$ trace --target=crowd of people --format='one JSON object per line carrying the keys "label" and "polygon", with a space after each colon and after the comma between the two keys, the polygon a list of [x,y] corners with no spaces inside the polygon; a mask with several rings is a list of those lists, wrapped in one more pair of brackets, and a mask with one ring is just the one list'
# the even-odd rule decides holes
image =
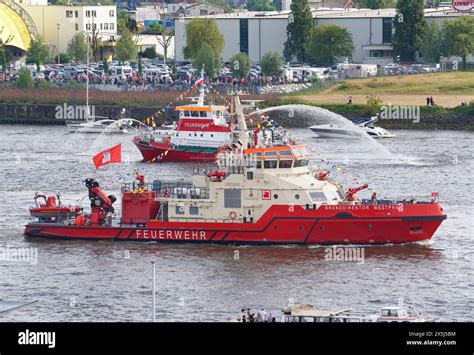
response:
{"label": "crowd of people", "polygon": [[263,309],[262,309],[255,314],[251,309],[242,309],[241,311],[241,315],[237,318],[237,322],[241,322],[243,323],[247,322],[252,323],[254,322],[259,323],[272,322],[276,322],[276,318],[272,313],[271,311],[268,312]]}

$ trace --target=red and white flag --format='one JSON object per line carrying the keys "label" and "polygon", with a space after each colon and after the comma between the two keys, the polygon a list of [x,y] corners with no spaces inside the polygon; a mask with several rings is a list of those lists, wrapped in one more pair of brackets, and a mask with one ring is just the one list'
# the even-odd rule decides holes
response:
{"label": "red and white flag", "polygon": [[97,154],[93,157],[93,161],[96,168],[97,169],[102,166],[112,163],[120,163],[121,161],[121,144],[118,144],[118,145],[103,151]]}
{"label": "red and white flag", "polygon": [[193,89],[199,86],[204,83],[204,77],[202,77],[196,81],[192,87],[192,89]]}

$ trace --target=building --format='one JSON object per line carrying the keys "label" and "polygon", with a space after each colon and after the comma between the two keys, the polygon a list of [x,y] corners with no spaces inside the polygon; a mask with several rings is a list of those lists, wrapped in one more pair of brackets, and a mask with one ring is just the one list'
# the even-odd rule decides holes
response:
{"label": "building", "polygon": [[[392,41],[393,27],[392,22],[396,13],[396,9],[382,9],[378,10],[362,9],[312,9],[314,26],[333,24],[347,28],[352,35],[354,44],[354,50],[351,58],[353,62],[360,63],[378,64],[382,65],[393,62],[393,52]],[[249,12],[244,11],[233,13],[208,16],[216,19],[218,27],[225,39],[225,44],[221,59],[226,61],[233,55],[239,52],[247,53],[253,62],[259,62],[265,53],[272,51],[282,54],[287,35],[286,30],[288,23],[289,11],[275,12]],[[177,61],[184,60],[183,49],[186,44],[185,33],[185,26],[193,17],[185,17],[175,22],[175,57]],[[428,23],[434,21],[441,23],[446,20],[454,19],[461,15],[447,8],[442,9],[425,9],[425,16]]]}
{"label": "building", "polygon": [[174,17],[179,17],[183,16],[188,17],[193,17],[210,15],[215,14],[224,14],[225,8],[221,6],[211,3],[204,2],[200,3],[195,3],[191,4],[187,3],[173,4],[168,4],[169,13]]}
{"label": "building", "polygon": [[40,36],[51,48],[53,56],[67,51],[68,44],[75,34],[82,32],[87,32],[97,38],[98,47],[95,55],[96,59],[101,60],[113,53],[117,36],[117,11],[115,6],[91,6],[87,5],[81,6],[53,5],[33,5],[29,4],[23,6],[33,20]]}

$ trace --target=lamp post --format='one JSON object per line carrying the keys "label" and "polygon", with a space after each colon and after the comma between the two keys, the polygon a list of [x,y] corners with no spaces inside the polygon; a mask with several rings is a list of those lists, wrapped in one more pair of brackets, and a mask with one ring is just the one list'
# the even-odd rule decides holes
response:
{"label": "lamp post", "polygon": [[57,24],[57,43],[58,59],[58,64],[60,64],[60,55],[59,38],[59,32],[62,26],[62,24],[58,23]]}

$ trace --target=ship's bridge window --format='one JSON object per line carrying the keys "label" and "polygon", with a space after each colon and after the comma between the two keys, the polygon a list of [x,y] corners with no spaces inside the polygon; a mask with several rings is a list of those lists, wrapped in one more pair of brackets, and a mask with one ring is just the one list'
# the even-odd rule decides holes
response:
{"label": "ship's bridge window", "polygon": [[185,212],[184,206],[182,206],[178,205],[177,207],[176,205],[176,214],[179,215],[183,215]]}
{"label": "ship's bridge window", "polygon": [[280,160],[279,164],[279,168],[282,169],[291,168],[292,166],[293,160]]}
{"label": "ship's bridge window", "polygon": [[265,157],[275,157],[279,154],[275,151],[268,151],[270,152],[265,152]]}
{"label": "ship's bridge window", "polygon": [[277,167],[277,165],[278,161],[276,160],[265,160],[264,163],[264,168],[267,169],[276,169]]}
{"label": "ship's bridge window", "polygon": [[299,160],[295,160],[294,167],[298,167],[307,166],[309,162],[309,159],[297,159]]}
{"label": "ship's bridge window", "polygon": [[292,154],[290,150],[283,150],[279,152],[279,155],[282,156],[292,156]]}
{"label": "ship's bridge window", "polygon": [[183,115],[187,117],[190,117],[191,116],[190,111],[183,111]]}
{"label": "ship's bridge window", "polygon": [[204,117],[203,118],[207,117],[207,112],[203,111],[198,112],[200,113],[200,117]]}
{"label": "ship's bridge window", "polygon": [[191,111],[191,117],[200,117],[200,115],[198,111]]}

